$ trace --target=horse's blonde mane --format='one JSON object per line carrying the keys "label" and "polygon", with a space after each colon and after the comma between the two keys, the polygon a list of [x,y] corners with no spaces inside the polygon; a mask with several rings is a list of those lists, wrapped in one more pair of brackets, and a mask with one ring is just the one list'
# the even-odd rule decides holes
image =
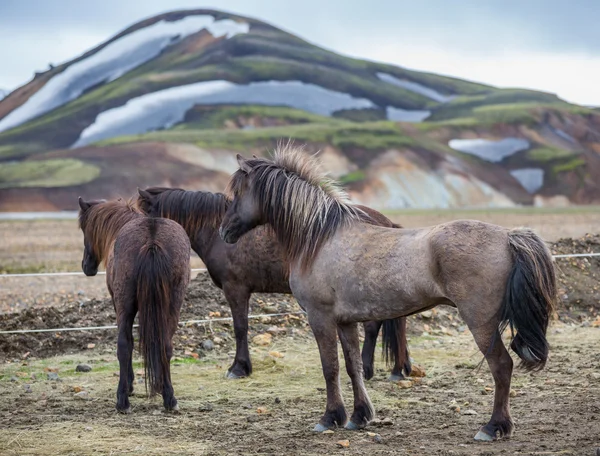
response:
{"label": "horse's blonde mane", "polygon": [[240,192],[246,179],[251,179],[251,189],[269,223],[274,230],[279,241],[284,247],[290,261],[300,260],[303,269],[308,268],[324,243],[340,228],[356,221],[366,221],[373,224],[373,220],[360,209],[351,204],[345,191],[323,171],[316,156],[305,153],[302,148],[289,145],[277,147],[271,159],[263,158],[255,158],[245,161],[251,171],[247,173],[240,169],[233,175],[228,188],[228,194],[232,196]]}
{"label": "horse's blonde mane", "polygon": [[79,226],[90,243],[95,255],[103,262],[105,262],[110,248],[121,228],[127,223],[135,218],[144,216],[138,211],[134,199],[126,200],[119,199],[112,201],[92,202],[92,205],[84,212],[80,212],[79,219]]}

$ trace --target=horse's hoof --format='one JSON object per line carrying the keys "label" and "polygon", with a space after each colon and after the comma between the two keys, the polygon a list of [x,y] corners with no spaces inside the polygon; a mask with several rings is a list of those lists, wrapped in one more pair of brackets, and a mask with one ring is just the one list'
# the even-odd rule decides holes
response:
{"label": "horse's hoof", "polygon": [[474,438],[474,440],[479,441],[483,441],[487,442],[494,441],[495,439],[495,437],[490,435],[482,430],[480,430],[476,435]]}
{"label": "horse's hoof", "polygon": [[330,430],[328,428],[320,423],[317,423],[313,429],[313,432],[316,432],[321,433],[325,431]]}
{"label": "horse's hoof", "polygon": [[359,430],[366,426],[362,426],[362,427],[351,421],[348,421],[346,425],[344,426],[346,430],[354,431]]}
{"label": "horse's hoof", "polygon": [[118,409],[117,407],[117,411],[122,414],[131,414],[132,412],[132,411],[130,406],[125,409]]}
{"label": "horse's hoof", "polygon": [[178,404],[174,404],[176,405],[169,409],[166,409],[167,412],[175,414],[179,414],[180,410]]}
{"label": "horse's hoof", "polygon": [[238,375],[230,371],[230,372],[227,373],[226,378],[229,379],[241,379],[247,377],[246,375]]}
{"label": "horse's hoof", "polygon": [[397,382],[405,379],[406,378],[402,375],[392,374],[388,377],[388,381],[391,382]]}

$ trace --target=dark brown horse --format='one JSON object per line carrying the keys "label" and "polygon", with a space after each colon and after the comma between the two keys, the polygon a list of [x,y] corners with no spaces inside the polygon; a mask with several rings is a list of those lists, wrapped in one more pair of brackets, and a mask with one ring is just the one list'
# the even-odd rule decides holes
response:
{"label": "dark brown horse", "polygon": [[[228,378],[246,377],[251,374],[252,368],[247,340],[249,300],[251,293],[290,293],[288,267],[282,250],[270,229],[259,227],[247,234],[235,245],[226,244],[218,235],[219,226],[230,202],[223,194],[198,191],[187,191],[180,189],[154,187],[139,191],[138,206],[145,214],[172,219],[182,225],[189,237],[192,248],[203,261],[214,284],[223,290],[232,312],[236,342],[236,353],[234,361],[228,372]],[[382,322],[373,321],[364,323],[365,339],[362,355],[365,368],[365,378],[370,379],[373,375],[374,353],[378,334],[383,322],[383,344],[386,355],[394,364],[390,380],[403,379],[403,370],[408,375],[411,369],[406,339],[406,322],[404,318]],[[382,214],[369,208],[360,206],[368,214],[381,226],[398,227]]]}
{"label": "dark brown horse", "polygon": [[[314,430],[319,431],[346,424],[348,430],[367,426],[374,413],[363,379],[357,327],[357,322],[406,316],[443,304],[457,307],[490,367],[496,386],[493,412],[490,420],[474,437],[479,440],[490,440],[511,434],[513,427],[509,409],[509,395],[513,362],[501,339],[502,330],[508,325],[514,330],[511,346],[527,369],[543,369],[548,357],[547,328],[556,298],[556,280],[552,256],[543,241],[531,230],[506,228],[473,220],[462,220],[420,229],[393,229],[377,226],[366,213],[349,204],[345,193],[321,172],[317,162],[297,149],[285,148],[276,152],[273,160],[262,158],[246,160],[238,156],[240,168],[233,176],[229,186],[234,198],[222,222],[221,235],[226,242],[235,242],[245,233],[259,225],[270,224],[291,263],[290,287],[299,304],[305,309],[319,348],[327,390],[327,410]],[[354,410],[348,423],[340,388],[336,333],[340,338],[354,393]]]}
{"label": "dark brown horse", "polygon": [[170,365],[173,350],[172,338],[178,325],[180,311],[190,276],[190,244],[186,234],[180,225],[170,220],[147,217],[136,210],[133,204],[120,200],[107,202],[103,201],[84,201],[80,198],[79,225],[84,235],[84,253],[81,267],[87,276],[96,276],[100,262],[105,262],[107,284],[117,316],[118,332],[117,353],[120,369],[116,408],[123,413],[131,413],[129,397],[133,392],[134,378],[132,355],[134,342],[132,330],[135,317],[139,310],[139,348],[144,360],[146,384],[150,386],[150,395],[162,394],[165,409],[175,411],[178,407],[171,382]]}

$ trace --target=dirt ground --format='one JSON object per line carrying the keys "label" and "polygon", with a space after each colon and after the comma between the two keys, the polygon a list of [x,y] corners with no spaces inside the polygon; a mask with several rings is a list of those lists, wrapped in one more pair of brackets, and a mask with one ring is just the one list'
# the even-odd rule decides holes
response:
{"label": "dirt ground", "polygon": [[[45,455],[148,454],[167,455],[200,454],[210,455],[241,454],[439,455],[550,454],[594,455],[600,444],[600,352],[596,349],[600,343],[600,328],[565,325],[559,322],[551,330],[552,357],[547,368],[539,374],[526,374],[517,370],[512,378],[512,411],[517,430],[512,438],[488,444],[473,442],[472,437],[489,418],[493,401],[491,376],[486,366],[476,370],[481,357],[468,333],[444,334],[433,330],[428,336],[412,336],[410,342],[413,357],[426,371],[427,376],[404,388],[386,381],[387,373],[380,361],[376,376],[367,386],[376,409],[376,419],[363,431],[336,430],[333,434],[315,434],[310,431],[324,410],[325,394],[316,345],[302,328],[277,336],[268,347],[252,345],[254,372],[250,379],[226,380],[224,374],[232,354],[219,348],[198,359],[179,357],[173,363],[173,382],[182,412],[177,415],[163,414],[160,400],[145,398],[143,380],[138,379],[131,416],[120,416],[114,409],[118,369],[113,346],[100,346],[74,354],[1,364],[0,395],[0,453],[4,455]],[[90,373],[75,373],[75,366],[83,361],[94,367]],[[347,405],[351,405],[351,390],[344,374],[342,382]],[[49,371],[57,371],[59,381],[48,380]],[[346,449],[337,444],[342,440],[349,441]],[[138,361],[134,368],[139,376],[141,366]],[[83,398],[76,397],[77,391],[86,391]]]}
{"label": "dirt ground", "polygon": [[[114,409],[118,368],[114,330],[61,332],[9,335],[0,334],[0,455],[193,454],[245,454],[436,455],[555,454],[594,455],[600,444],[600,258],[557,259],[561,303],[549,332],[551,354],[546,370],[531,374],[515,369],[511,395],[512,413],[516,426],[514,437],[487,445],[472,440],[479,427],[489,420],[493,403],[493,381],[486,364],[477,369],[482,357],[454,309],[443,307],[409,318],[409,345],[416,364],[424,368],[427,375],[405,384],[387,383],[388,370],[378,356],[376,376],[367,386],[376,410],[376,419],[363,431],[336,430],[333,434],[314,434],[310,431],[323,412],[325,404],[324,382],[314,339],[303,314],[251,319],[250,340],[257,335],[272,334],[269,345],[250,344],[254,368],[251,378],[233,381],[223,378],[235,352],[231,322],[213,321],[182,326],[176,334],[172,381],[182,410],[179,415],[163,414],[160,400],[146,398],[139,358],[134,367],[138,377],[132,415],[120,416]],[[75,277],[72,283],[38,282],[21,279],[0,279],[0,330],[114,325],[114,311],[104,294],[104,279]],[[14,262],[12,268],[33,267],[42,258],[49,270],[74,267],[80,260],[80,239],[69,229],[43,247],[45,236],[33,236],[25,225],[9,230],[0,222],[0,270],[12,252],[22,252],[25,245],[31,253]],[[205,274],[198,274],[189,288],[181,320],[210,319],[231,316],[225,300]],[[250,313],[255,315],[301,311],[292,297],[285,295],[254,295]],[[552,245],[553,253],[600,252],[600,235],[561,240]],[[43,252],[63,249],[70,262],[60,263]],[[343,368],[341,379],[348,408],[353,394]],[[79,362],[93,366],[90,373],[74,372]],[[205,340],[212,340],[215,349],[202,348]],[[51,231],[62,233],[63,224]],[[347,448],[337,443],[348,439]]]}

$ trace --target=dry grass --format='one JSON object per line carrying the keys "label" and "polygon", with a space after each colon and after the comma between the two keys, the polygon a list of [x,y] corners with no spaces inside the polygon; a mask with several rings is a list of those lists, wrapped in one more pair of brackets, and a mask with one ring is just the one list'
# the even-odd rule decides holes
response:
{"label": "dry grass", "polygon": [[510,228],[524,226],[532,228],[543,238],[548,241],[555,241],[561,238],[579,238],[588,233],[600,233],[600,207],[574,207],[572,208],[549,208],[537,209],[533,208],[513,209],[481,210],[417,210],[393,211],[385,213],[395,222],[399,223],[408,228],[413,228],[433,225],[459,219],[473,219],[504,226]]}

